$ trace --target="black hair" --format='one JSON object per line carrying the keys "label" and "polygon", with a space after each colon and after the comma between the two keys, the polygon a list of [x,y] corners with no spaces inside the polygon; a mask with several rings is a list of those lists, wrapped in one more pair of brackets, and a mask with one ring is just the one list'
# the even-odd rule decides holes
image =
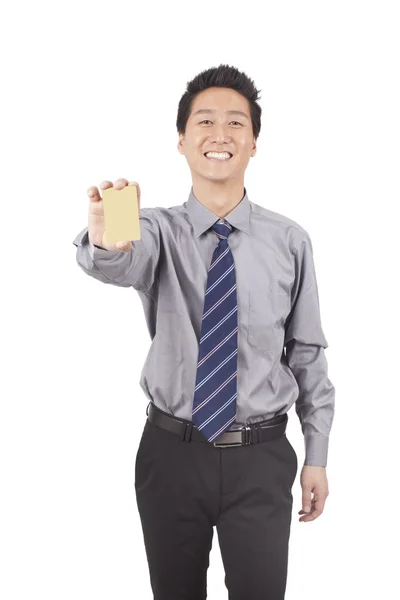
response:
{"label": "black hair", "polygon": [[245,73],[240,71],[235,67],[224,64],[220,64],[219,66],[208,69],[201,72],[189,82],[187,82],[186,90],[179,101],[176,125],[178,133],[184,134],[194,98],[201,92],[211,87],[224,87],[233,89],[248,99],[253,132],[253,136],[257,139],[259,135],[261,127],[261,116],[262,110],[260,106],[257,102],[261,90],[257,90],[253,81]]}

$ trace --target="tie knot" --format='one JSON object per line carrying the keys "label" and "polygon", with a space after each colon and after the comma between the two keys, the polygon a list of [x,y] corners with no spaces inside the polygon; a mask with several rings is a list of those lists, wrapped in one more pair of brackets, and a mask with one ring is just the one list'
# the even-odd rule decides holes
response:
{"label": "tie knot", "polygon": [[224,219],[220,219],[212,225],[212,230],[221,238],[228,238],[234,229],[234,227]]}

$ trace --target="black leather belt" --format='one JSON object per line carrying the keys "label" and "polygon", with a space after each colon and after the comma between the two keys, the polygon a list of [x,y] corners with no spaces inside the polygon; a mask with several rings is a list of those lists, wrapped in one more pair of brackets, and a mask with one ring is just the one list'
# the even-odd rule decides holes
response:
{"label": "black leather belt", "polygon": [[[212,443],[215,447],[234,447],[269,441],[277,438],[285,434],[288,417],[287,412],[264,421],[245,426],[238,430],[231,430],[225,432]],[[146,411],[149,421],[155,425],[175,434],[180,436],[181,440],[189,442],[194,441],[210,443],[196,426],[193,422],[177,418],[163,411],[150,402]]]}

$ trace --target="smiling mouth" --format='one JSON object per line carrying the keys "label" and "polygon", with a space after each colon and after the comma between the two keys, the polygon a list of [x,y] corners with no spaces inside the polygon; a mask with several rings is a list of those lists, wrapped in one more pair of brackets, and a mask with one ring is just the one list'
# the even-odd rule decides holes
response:
{"label": "smiling mouth", "polygon": [[216,162],[223,163],[229,162],[229,160],[234,156],[230,153],[228,154],[230,154],[229,158],[217,159],[219,158],[210,157],[206,156],[206,152],[202,155],[208,160]]}

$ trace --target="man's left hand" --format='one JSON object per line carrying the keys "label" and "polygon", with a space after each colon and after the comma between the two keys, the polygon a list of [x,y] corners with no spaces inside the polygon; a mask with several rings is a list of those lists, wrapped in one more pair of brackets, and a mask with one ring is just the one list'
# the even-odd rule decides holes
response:
{"label": "man's left hand", "polygon": [[[302,507],[304,508],[297,513],[305,516],[300,517],[299,521],[310,521],[314,520],[322,514],[326,499],[329,495],[328,484],[325,467],[304,465],[301,472],[300,481],[302,489]],[[313,493],[313,498],[311,497],[311,493]]]}

